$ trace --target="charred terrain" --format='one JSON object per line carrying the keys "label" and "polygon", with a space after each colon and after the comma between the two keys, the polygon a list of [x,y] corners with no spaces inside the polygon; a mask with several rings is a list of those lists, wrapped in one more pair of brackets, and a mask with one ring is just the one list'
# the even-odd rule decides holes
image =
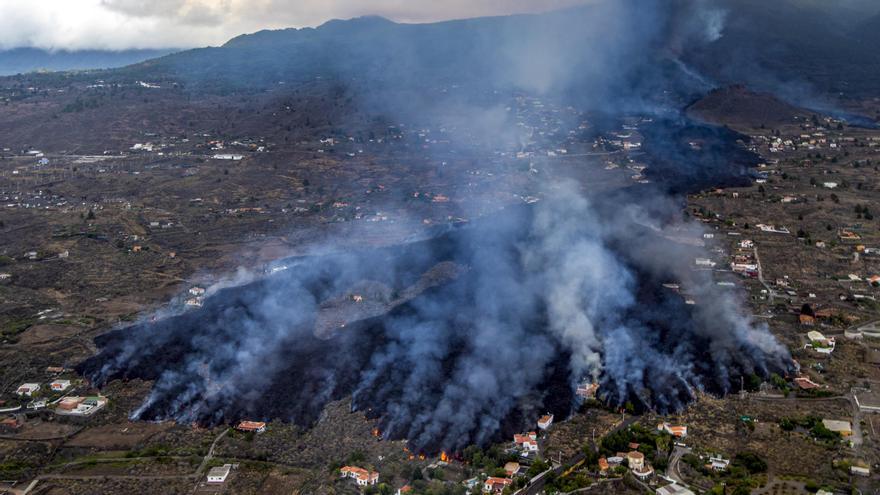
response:
{"label": "charred terrain", "polygon": [[[362,490],[389,494],[406,485],[415,493],[477,493],[488,477],[507,479],[504,493],[648,492],[674,481],[695,493],[877,492],[880,337],[880,229],[875,219],[880,155],[877,54],[853,45],[871,26],[841,31],[855,17],[843,9],[825,26],[822,7],[782,3],[764,11],[757,1],[616,3],[541,15],[410,25],[374,18],[334,21],[315,29],[268,31],[237,37],[222,47],[185,51],[114,70],[19,75],[0,79],[0,405],[0,479],[12,493],[356,493],[362,489],[339,473],[344,464],[379,472],[380,483]],[[766,22],[785,33],[767,53],[747,49]],[[233,464],[229,478],[220,485],[204,482],[208,468]],[[615,466],[617,453],[640,452],[651,473],[635,464]],[[541,416],[551,415],[552,426],[539,428],[531,449],[527,438]],[[799,45],[816,49],[808,64],[793,55]],[[805,24],[820,30],[821,46],[806,41]],[[265,422],[265,431],[248,431],[241,421]],[[16,392],[29,382],[43,385],[30,396]],[[716,64],[749,55],[749,64]]]}

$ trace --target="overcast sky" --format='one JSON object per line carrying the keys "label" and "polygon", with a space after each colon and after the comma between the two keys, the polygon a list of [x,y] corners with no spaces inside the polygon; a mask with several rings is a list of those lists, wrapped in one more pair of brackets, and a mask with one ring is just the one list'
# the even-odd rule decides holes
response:
{"label": "overcast sky", "polygon": [[316,26],[330,19],[375,14],[406,22],[422,22],[488,15],[543,11],[585,3],[590,0],[0,0],[0,49],[28,46],[50,49],[74,49],[181,48],[221,44],[235,35],[270,28]]}

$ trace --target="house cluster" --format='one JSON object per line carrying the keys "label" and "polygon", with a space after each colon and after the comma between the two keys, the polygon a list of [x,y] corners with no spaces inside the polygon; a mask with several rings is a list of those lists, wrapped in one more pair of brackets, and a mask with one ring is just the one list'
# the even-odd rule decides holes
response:
{"label": "house cluster", "polygon": [[732,271],[746,277],[753,278],[757,278],[759,273],[759,265],[754,252],[754,241],[745,239],[739,242],[736,249],[732,255],[732,260],[730,265]]}
{"label": "house cluster", "polygon": [[[50,194],[49,192],[41,190],[27,192],[15,191],[0,191],[0,207],[48,210],[53,210],[62,208],[68,205],[68,201],[64,196],[57,194]],[[19,175],[19,170],[15,170],[12,175]]]}
{"label": "house cluster", "polygon": [[[32,382],[30,383],[24,383],[19,386],[16,391],[16,394],[20,396],[32,397],[41,390],[41,383]],[[48,388],[53,392],[65,392],[71,385],[71,381],[67,379],[57,379],[48,383]]]}
{"label": "house cluster", "polygon": [[350,466],[343,466],[340,470],[341,477],[354,479],[359,486],[365,486],[376,485],[379,481],[379,473],[374,471],[369,471],[360,467]]}

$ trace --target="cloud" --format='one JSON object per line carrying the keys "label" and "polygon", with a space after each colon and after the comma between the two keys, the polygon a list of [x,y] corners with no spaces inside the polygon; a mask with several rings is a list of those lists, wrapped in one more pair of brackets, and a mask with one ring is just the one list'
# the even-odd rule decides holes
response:
{"label": "cloud", "polygon": [[380,15],[402,22],[426,22],[457,18],[545,11],[587,3],[591,0],[448,0],[441,2],[430,0],[51,0],[44,2],[22,2],[18,0],[0,0],[0,50],[24,46],[48,49],[108,49],[117,50],[133,48],[182,48],[221,44],[234,36],[263,29],[315,26],[334,18],[347,18],[365,15]]}

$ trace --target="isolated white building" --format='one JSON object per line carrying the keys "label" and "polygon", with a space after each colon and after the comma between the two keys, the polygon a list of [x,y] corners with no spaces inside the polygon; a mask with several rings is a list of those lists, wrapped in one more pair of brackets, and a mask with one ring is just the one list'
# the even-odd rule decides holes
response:
{"label": "isolated white building", "polygon": [[28,396],[28,397],[32,396],[35,392],[39,391],[41,387],[39,383],[25,383],[21,385],[16,391],[17,395],[22,396]]}
{"label": "isolated white building", "polygon": [[207,483],[223,483],[227,478],[231,470],[232,466],[231,464],[224,464],[226,465],[211,468],[207,475]]}

